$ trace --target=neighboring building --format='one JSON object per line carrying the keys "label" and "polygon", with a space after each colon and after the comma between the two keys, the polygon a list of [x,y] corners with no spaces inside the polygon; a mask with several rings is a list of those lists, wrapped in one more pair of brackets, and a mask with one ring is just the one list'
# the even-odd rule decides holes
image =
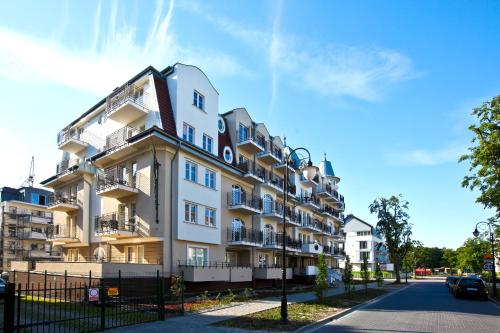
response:
{"label": "neighboring building", "polygon": [[[137,276],[155,274],[158,269],[167,277],[183,271],[186,283],[204,283],[269,281],[280,278],[283,206],[284,144],[280,137],[271,135],[264,124],[254,122],[245,109],[235,109],[219,116],[218,93],[204,73],[195,66],[176,64],[161,71],[148,67],[63,129],[58,136],[58,147],[62,152],[62,160],[57,166],[55,175],[41,183],[55,191],[49,200],[49,210],[54,212],[55,226],[51,241],[63,249],[65,263],[60,265],[38,262],[34,270],[56,273],[87,274],[91,268],[94,276],[112,276],[120,269],[124,275],[131,274]],[[338,181],[330,162],[325,159],[320,163],[320,174],[312,181],[303,180],[296,170],[300,162],[296,155],[290,169],[290,187],[286,214],[289,278],[316,275],[317,253],[326,253],[330,267],[337,268],[344,241],[340,230],[343,222],[344,198],[338,192]]]}
{"label": "neighboring building", "polygon": [[377,262],[384,266],[388,263],[388,259],[387,250],[384,244],[383,238],[373,226],[357,217],[351,214],[350,214],[345,217],[345,224],[344,228],[345,236],[345,254],[348,255],[355,271],[360,271],[363,258],[366,257],[368,262],[368,268],[370,271],[374,271]]}
{"label": "neighboring building", "polygon": [[0,207],[0,272],[9,271],[11,261],[16,260],[27,260],[27,261],[60,259],[60,254],[52,250],[52,245],[47,240],[52,228],[53,220],[52,213],[47,210],[46,203],[51,192],[43,189],[28,187],[24,187],[17,189],[6,187],[2,187],[0,191],[1,202]]}

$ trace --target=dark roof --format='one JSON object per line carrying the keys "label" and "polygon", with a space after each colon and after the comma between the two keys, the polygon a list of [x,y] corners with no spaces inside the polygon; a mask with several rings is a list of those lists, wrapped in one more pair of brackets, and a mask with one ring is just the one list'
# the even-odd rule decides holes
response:
{"label": "dark roof", "polygon": [[170,96],[167,83],[164,78],[160,78],[159,76],[153,74],[155,89],[156,93],[159,107],[160,115],[161,120],[163,129],[170,134],[177,137],[176,127],[174,119],[173,113]]}
{"label": "dark roof", "polygon": [[[223,120],[221,121],[224,121],[225,127],[226,129],[224,133],[220,133],[218,130],[218,155],[219,159],[225,162],[223,154],[224,147],[229,146],[232,150],[232,145],[230,136],[226,121],[223,117],[218,118]],[[234,158],[232,165],[236,165],[236,162]]]}

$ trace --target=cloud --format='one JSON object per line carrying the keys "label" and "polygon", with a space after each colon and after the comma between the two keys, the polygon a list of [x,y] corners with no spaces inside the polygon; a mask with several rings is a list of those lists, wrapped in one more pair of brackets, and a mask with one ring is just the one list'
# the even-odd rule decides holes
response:
{"label": "cloud", "polygon": [[346,96],[368,101],[378,100],[395,84],[418,77],[420,74],[414,71],[411,58],[399,51],[375,46],[359,46],[316,43],[305,37],[283,33],[280,28],[282,9],[282,2],[277,2],[272,17],[272,24],[270,29],[253,28],[249,26],[243,26],[225,17],[211,14],[209,8],[205,7],[198,3],[183,3],[182,8],[190,11],[200,16],[224,33],[246,44],[255,50],[262,52],[262,58],[266,59],[271,73],[271,107],[277,92],[279,82],[299,82],[298,88],[306,88],[326,96]]}
{"label": "cloud", "polygon": [[[119,16],[119,2],[112,1],[109,17],[102,18],[102,3],[98,2],[93,21],[93,37],[90,45],[71,49],[57,40],[40,39],[2,27],[0,27],[0,42],[3,46],[0,50],[0,76],[13,80],[24,82],[56,83],[99,96],[105,95],[139,71],[149,65],[153,65],[162,68],[167,64],[177,62],[188,62],[206,70],[209,74],[222,76],[249,75],[248,71],[235,59],[227,54],[207,48],[192,48],[181,45],[170,28],[174,9],[174,2],[170,1],[165,14],[162,0],[158,1],[153,16],[153,22],[144,41],[137,41],[135,27],[124,22]],[[102,34],[102,22],[108,22],[107,32]]]}
{"label": "cloud", "polygon": [[416,149],[395,151],[385,154],[385,162],[390,165],[409,166],[434,166],[449,163],[457,163],[460,156],[467,152],[467,145],[465,144],[451,143],[441,148],[433,150],[427,149]]}

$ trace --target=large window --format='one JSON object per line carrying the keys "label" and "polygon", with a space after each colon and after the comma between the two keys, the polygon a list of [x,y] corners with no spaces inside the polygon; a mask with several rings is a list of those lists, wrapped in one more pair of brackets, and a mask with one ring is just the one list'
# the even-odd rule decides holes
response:
{"label": "large window", "polygon": [[213,149],[213,141],[212,137],[209,136],[205,134],[203,134],[203,149],[211,153],[212,153]]}
{"label": "large window", "polygon": [[194,144],[195,138],[195,129],[191,126],[185,123],[183,125],[183,139],[189,142]]}
{"label": "large window", "polygon": [[199,109],[204,110],[204,96],[200,94],[200,93],[195,90],[193,94],[193,105],[199,108]]}
{"label": "large window", "polygon": [[185,169],[185,179],[193,182],[197,182],[197,165],[194,163],[190,161],[186,160]]}
{"label": "large window", "polygon": [[211,208],[207,208],[209,207],[205,208],[205,225],[213,227],[217,226],[216,225],[216,210]]}
{"label": "large window", "polygon": [[240,123],[239,125],[238,142],[243,142],[247,140],[249,136],[248,129],[249,128]]}
{"label": "large window", "polygon": [[197,265],[201,266],[207,264],[208,258],[208,250],[207,248],[195,247],[190,246],[189,248],[188,246],[188,264]]}
{"label": "large window", "polygon": [[215,183],[215,172],[212,171],[208,169],[206,169],[205,172],[205,186],[206,186],[212,189],[215,189],[216,184]]}
{"label": "large window", "polygon": [[185,221],[188,222],[193,223],[197,223],[197,205],[192,203],[185,203]]}
{"label": "large window", "polygon": [[360,241],[359,244],[359,248],[362,249],[366,249],[368,248],[367,243],[367,241]]}
{"label": "large window", "polygon": [[370,252],[360,252],[360,261],[363,261],[366,257],[366,260],[370,260]]}

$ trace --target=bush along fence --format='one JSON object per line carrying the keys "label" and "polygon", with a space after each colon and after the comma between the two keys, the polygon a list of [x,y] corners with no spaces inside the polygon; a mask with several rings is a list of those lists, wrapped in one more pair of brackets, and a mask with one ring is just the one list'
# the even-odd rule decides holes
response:
{"label": "bush along fence", "polygon": [[7,283],[3,301],[3,332],[91,332],[152,321],[163,320],[168,316],[184,315],[184,290],[183,275],[173,277],[168,284],[158,270],[155,276],[123,276],[120,270],[115,278],[94,278],[90,272],[84,281],[74,281],[67,274],[55,276],[46,273],[27,275],[26,283]]}
{"label": "bush along fence", "polygon": [[[386,271],[384,271],[382,272],[384,280],[385,279],[394,279],[395,277],[395,273]],[[357,279],[361,279],[362,278],[361,271],[353,271],[352,274],[353,274],[353,278]],[[375,279],[375,273],[374,271],[370,271],[369,274],[370,279]]]}

